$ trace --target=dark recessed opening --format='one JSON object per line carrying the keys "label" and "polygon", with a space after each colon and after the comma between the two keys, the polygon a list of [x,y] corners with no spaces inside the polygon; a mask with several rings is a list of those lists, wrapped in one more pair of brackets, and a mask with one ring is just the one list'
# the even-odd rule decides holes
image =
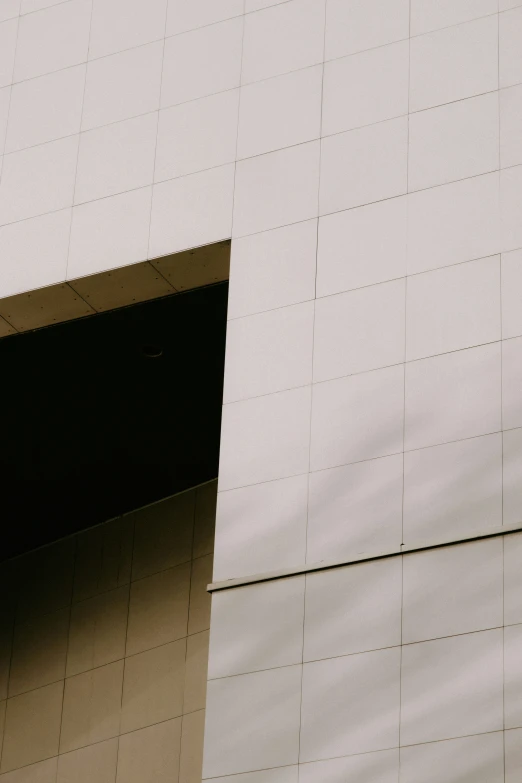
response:
{"label": "dark recessed opening", "polygon": [[160,358],[163,354],[163,348],[158,345],[152,345],[148,344],[141,347],[141,349],[143,353],[147,358]]}
{"label": "dark recessed opening", "polygon": [[228,285],[223,283],[0,340],[1,393],[1,444],[0,453],[2,549],[0,559],[4,559],[216,477],[218,465]]}

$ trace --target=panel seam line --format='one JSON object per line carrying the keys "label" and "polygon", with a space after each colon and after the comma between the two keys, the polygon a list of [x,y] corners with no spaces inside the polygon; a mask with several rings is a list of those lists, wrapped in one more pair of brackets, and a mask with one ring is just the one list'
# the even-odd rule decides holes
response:
{"label": "panel seam line", "polygon": [[207,585],[207,592],[212,593],[234,588],[284,579],[316,572],[326,571],[358,564],[375,561],[408,554],[413,554],[466,543],[494,538],[522,532],[522,522],[512,526],[498,526],[454,538],[402,546],[383,551],[372,553],[361,553],[354,557],[331,561],[321,561],[297,567],[215,582]]}

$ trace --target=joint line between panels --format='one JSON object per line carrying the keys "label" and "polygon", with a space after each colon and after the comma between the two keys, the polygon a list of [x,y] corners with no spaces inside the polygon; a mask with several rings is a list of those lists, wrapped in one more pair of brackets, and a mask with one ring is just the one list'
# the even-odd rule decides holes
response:
{"label": "joint line between panels", "polygon": [[522,522],[512,526],[502,526],[480,531],[466,536],[421,544],[400,547],[376,553],[361,554],[357,557],[344,559],[336,561],[314,563],[300,567],[287,569],[212,583],[207,586],[207,592],[212,593],[254,584],[259,584],[277,580],[359,564],[409,554],[413,554],[466,543],[494,538],[522,532]]}

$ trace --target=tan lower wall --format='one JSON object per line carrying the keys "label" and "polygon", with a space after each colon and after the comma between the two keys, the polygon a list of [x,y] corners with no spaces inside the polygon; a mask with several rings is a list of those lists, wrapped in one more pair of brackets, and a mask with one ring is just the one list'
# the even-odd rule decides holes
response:
{"label": "tan lower wall", "polygon": [[210,600],[205,587],[211,580],[215,512],[216,482],[211,483],[138,511],[0,566],[1,619],[0,626],[0,783],[200,783],[202,755],[210,615]]}

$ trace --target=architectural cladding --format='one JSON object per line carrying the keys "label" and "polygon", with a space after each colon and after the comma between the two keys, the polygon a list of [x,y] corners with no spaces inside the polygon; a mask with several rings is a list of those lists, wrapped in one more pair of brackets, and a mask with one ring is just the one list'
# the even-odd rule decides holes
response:
{"label": "architectural cladding", "polygon": [[[213,595],[203,778],[230,783],[518,783],[522,776],[522,535],[514,533],[408,554],[400,549],[522,525],[522,2],[518,0],[71,0],[0,0],[0,262],[2,298],[232,238],[227,344],[213,580],[220,581],[335,560],[355,561],[361,552],[396,551],[394,557],[240,587]],[[7,718],[0,783],[43,780],[13,771]],[[118,767],[118,783],[135,780]],[[162,779],[152,772],[139,780],[154,783]]]}

